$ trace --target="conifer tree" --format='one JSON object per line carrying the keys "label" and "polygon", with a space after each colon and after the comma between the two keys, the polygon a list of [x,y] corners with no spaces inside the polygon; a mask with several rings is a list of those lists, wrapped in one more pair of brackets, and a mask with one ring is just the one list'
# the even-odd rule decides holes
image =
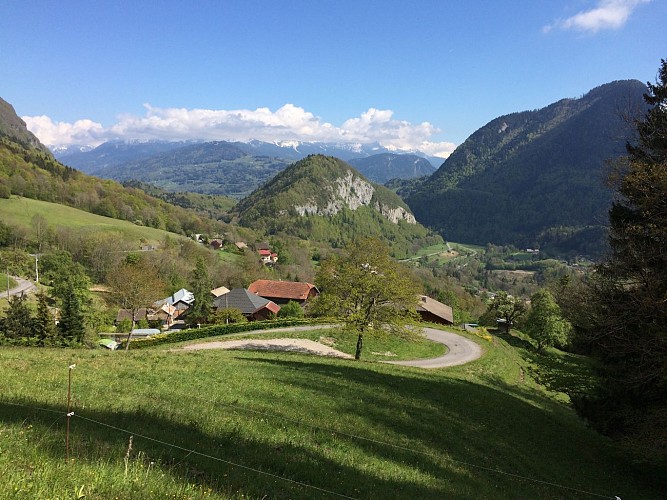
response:
{"label": "conifer tree", "polygon": [[82,311],[80,300],[74,285],[71,285],[64,288],[62,292],[62,305],[58,329],[61,336],[67,345],[74,345],[82,343],[85,333],[84,317]]}
{"label": "conifer tree", "polygon": [[47,295],[42,292],[37,294],[37,308],[34,320],[34,336],[38,339],[39,345],[44,346],[56,345],[57,343],[54,317],[49,308]]}
{"label": "conifer tree", "polygon": [[[609,212],[611,253],[608,259],[598,266],[593,288],[597,321],[587,339],[594,353],[601,359],[606,379],[607,394],[599,402],[605,405],[606,430],[640,434],[655,426],[647,420],[653,415],[667,416],[667,60],[662,60],[656,84],[648,83],[645,101],[650,107],[645,116],[636,122],[638,141],[627,146],[628,155],[616,171],[615,183],[619,197]],[[667,447],[663,433],[662,446]]]}
{"label": "conifer tree", "polygon": [[11,296],[8,300],[8,308],[6,312],[6,316],[3,322],[3,329],[5,336],[16,341],[29,338],[32,334],[33,319],[24,294]]}

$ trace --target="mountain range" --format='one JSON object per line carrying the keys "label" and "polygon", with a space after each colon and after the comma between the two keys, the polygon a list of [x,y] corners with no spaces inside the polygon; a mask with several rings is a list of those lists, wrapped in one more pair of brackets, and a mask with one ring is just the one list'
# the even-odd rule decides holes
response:
{"label": "mountain range", "polygon": [[549,246],[560,251],[570,250],[593,254],[600,251],[605,239],[607,215],[612,199],[612,191],[604,184],[609,162],[625,153],[625,143],[633,138],[632,118],[645,110],[642,98],[646,86],[635,79],[605,84],[576,99],[563,99],[542,109],[509,114],[496,118],[478,130],[459,146],[435,173],[425,180],[400,191],[419,222],[436,230],[449,240],[481,244],[490,242],[523,246]]}
{"label": "mountain range", "polygon": [[[383,183],[391,178],[409,178],[433,173],[436,169],[423,155],[391,153],[379,145],[284,142],[277,144],[255,141],[249,143],[220,141],[204,142],[164,142],[160,141],[138,142],[111,141],[92,149],[77,147],[54,149],[55,156],[64,163],[89,174],[120,181],[137,180],[170,191],[188,191],[207,194],[218,194],[242,198],[284,169],[291,163],[313,154],[325,154],[346,160],[361,162],[357,166],[362,173],[375,182]],[[442,159],[431,158],[440,164]]]}

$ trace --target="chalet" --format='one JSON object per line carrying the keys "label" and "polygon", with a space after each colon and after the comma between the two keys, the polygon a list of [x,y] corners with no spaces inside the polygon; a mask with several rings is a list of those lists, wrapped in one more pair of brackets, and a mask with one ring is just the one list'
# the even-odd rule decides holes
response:
{"label": "chalet", "polygon": [[134,318],[132,318],[132,312],[127,309],[120,309],[117,314],[116,321],[115,319],[116,324],[120,323],[125,320],[137,322],[148,319],[149,311],[147,308],[141,308],[136,310],[134,314]]}
{"label": "chalet", "polygon": [[451,307],[422,294],[419,298],[419,302],[416,308],[416,310],[420,315],[423,321],[449,325],[454,324],[453,311]]}
{"label": "chalet", "polygon": [[314,284],[303,282],[277,281],[261,279],[254,282],[248,287],[248,291],[269,300],[281,305],[293,301],[297,302],[301,304],[319,295],[319,291]]}
{"label": "chalet", "polygon": [[269,249],[259,249],[258,252],[261,262],[265,264],[272,264],[278,262],[278,253],[273,252]]}
{"label": "chalet", "polygon": [[239,309],[247,319],[251,321],[258,320],[265,320],[278,313],[281,307],[272,301],[259,296],[250,292],[246,289],[241,288],[237,288],[215,299],[213,303],[216,310],[233,309]]}
{"label": "chalet", "polygon": [[175,306],[165,303],[148,315],[147,320],[160,321],[163,327],[170,328],[173,324],[175,319],[180,313]]}
{"label": "chalet", "polygon": [[220,250],[223,246],[223,240],[218,238],[217,238],[210,240],[209,245],[213,250]]}
{"label": "chalet", "polygon": [[154,303],[154,307],[159,309],[166,304],[175,308],[175,313],[173,317],[175,318],[187,310],[191,306],[195,299],[192,293],[185,289],[180,289],[171,296]]}
{"label": "chalet", "polygon": [[235,247],[236,245],[237,249],[242,251],[249,247],[248,246],[245,242],[239,241],[237,242],[235,242]]}

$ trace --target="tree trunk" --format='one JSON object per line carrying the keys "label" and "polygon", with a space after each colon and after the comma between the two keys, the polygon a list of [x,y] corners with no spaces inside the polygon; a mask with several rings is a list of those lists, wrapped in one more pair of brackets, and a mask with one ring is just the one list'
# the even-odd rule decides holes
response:
{"label": "tree trunk", "polygon": [[132,326],[130,332],[128,333],[127,342],[125,350],[128,351],[132,335],[132,332],[135,328],[135,310],[131,310],[132,318]]}
{"label": "tree trunk", "polygon": [[361,356],[361,353],[363,345],[363,334],[360,333],[358,336],[355,355],[355,360],[359,360]]}

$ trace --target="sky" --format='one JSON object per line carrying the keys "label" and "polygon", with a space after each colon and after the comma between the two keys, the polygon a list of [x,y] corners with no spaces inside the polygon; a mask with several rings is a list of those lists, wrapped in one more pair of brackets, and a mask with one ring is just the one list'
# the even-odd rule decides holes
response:
{"label": "sky", "polygon": [[575,98],[604,83],[625,79],[655,82],[661,59],[667,59],[667,0],[414,0],[259,1],[197,0],[71,1],[3,0],[0,10],[0,97],[9,102],[41,141],[48,145],[97,145],[108,140],[242,140],[377,143],[400,150],[416,149],[444,158],[476,130],[500,115],[543,107],[563,98]]}

